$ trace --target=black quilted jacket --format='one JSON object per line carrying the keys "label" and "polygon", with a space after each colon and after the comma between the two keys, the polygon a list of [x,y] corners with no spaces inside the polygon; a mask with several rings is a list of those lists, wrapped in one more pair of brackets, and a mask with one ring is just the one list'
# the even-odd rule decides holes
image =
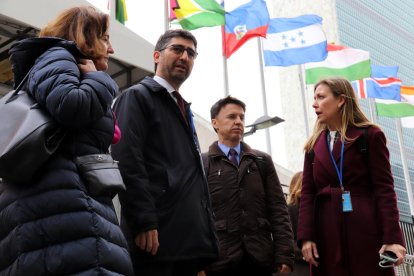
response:
{"label": "black quilted jacket", "polygon": [[32,38],[17,43],[10,52],[16,82],[19,82],[34,64],[25,89],[35,98],[68,133],[60,149],[41,169],[35,178],[22,187],[15,187],[11,182],[0,185],[0,275],[133,275],[132,267],[125,239],[119,227],[111,197],[92,198],[88,193],[84,183],[80,178],[72,158],[80,155],[107,152],[114,133],[114,121],[110,105],[117,89],[115,82],[105,72],[80,73],[75,58],[82,56],[73,42],[52,38]]}

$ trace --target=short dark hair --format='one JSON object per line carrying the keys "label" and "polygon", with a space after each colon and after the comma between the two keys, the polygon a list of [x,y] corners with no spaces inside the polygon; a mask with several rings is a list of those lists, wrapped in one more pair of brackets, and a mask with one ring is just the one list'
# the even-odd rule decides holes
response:
{"label": "short dark hair", "polygon": [[226,97],[221,99],[218,101],[211,107],[210,111],[211,119],[215,119],[217,115],[218,115],[222,108],[228,104],[234,104],[238,105],[242,108],[244,112],[246,111],[246,107],[245,103],[240,100],[229,95],[229,96]]}
{"label": "short dark hair", "polygon": [[[173,38],[177,37],[186,39],[192,41],[196,51],[197,49],[197,41],[194,35],[190,32],[186,30],[180,29],[174,29],[172,30],[168,30],[163,34],[160,36],[155,46],[154,52],[155,51],[160,51],[166,47],[171,40]],[[155,72],[157,68],[157,64],[155,62],[154,71]]]}

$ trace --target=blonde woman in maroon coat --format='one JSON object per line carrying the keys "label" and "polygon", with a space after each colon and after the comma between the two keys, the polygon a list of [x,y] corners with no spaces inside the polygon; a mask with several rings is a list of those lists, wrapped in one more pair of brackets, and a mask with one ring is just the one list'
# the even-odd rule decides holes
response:
{"label": "blonde woman in maroon coat", "polygon": [[[399,215],[385,136],[379,127],[370,122],[362,112],[350,83],[342,78],[323,79],[315,85],[313,107],[317,116],[317,120],[313,133],[305,144],[305,157],[298,230],[298,243],[301,248],[305,260],[311,264],[312,276],[365,276],[370,275],[381,276],[394,275],[393,267],[383,268],[379,266],[379,253],[386,251],[393,251],[398,258],[396,265],[402,264],[406,251],[399,223]],[[366,145],[366,153],[362,151],[361,143]]]}

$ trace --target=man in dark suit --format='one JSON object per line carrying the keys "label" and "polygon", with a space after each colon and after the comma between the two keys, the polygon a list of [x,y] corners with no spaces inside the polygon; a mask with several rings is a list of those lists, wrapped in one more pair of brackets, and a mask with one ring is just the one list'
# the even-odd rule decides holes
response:
{"label": "man in dark suit", "polygon": [[280,183],[271,157],[266,153],[253,149],[243,142],[245,105],[242,101],[229,96],[216,102],[211,109],[211,118],[213,126],[218,135],[218,140],[210,146],[208,153],[203,153],[203,159],[208,180],[216,222],[216,226],[220,243],[220,258],[207,268],[207,276],[271,276],[274,271],[287,272],[291,271],[294,259],[293,237],[286,203]]}
{"label": "man in dark suit", "polygon": [[190,74],[197,54],[197,41],[190,32],[183,30],[169,30],[158,39],[153,56],[155,63],[155,78],[147,77],[142,81],[121,94],[115,105],[115,110],[123,136],[120,143],[113,147],[112,152],[115,159],[119,160],[119,166],[127,188],[125,192],[120,194],[121,212],[121,226],[128,240],[136,275],[174,275],[187,276],[194,275],[217,256],[218,246],[213,223],[207,184],[203,171],[198,142],[189,105],[178,92],[180,87]]}

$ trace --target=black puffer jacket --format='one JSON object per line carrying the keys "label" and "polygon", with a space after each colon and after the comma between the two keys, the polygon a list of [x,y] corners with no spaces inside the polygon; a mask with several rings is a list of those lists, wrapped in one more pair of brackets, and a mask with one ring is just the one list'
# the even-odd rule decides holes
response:
{"label": "black puffer jacket", "polygon": [[5,183],[0,188],[0,275],[133,275],[132,267],[125,239],[119,227],[118,222],[110,196],[98,198],[90,197],[73,161],[74,157],[87,154],[107,152],[114,133],[114,121],[110,105],[117,89],[115,82],[105,72],[80,73],[75,57],[82,56],[73,42],[51,38],[35,38],[21,41],[14,46],[10,52],[16,81],[20,81],[34,63],[34,68],[30,73],[26,89],[56,120],[68,133],[60,149],[41,169],[35,178],[24,186],[16,186],[11,183]]}

